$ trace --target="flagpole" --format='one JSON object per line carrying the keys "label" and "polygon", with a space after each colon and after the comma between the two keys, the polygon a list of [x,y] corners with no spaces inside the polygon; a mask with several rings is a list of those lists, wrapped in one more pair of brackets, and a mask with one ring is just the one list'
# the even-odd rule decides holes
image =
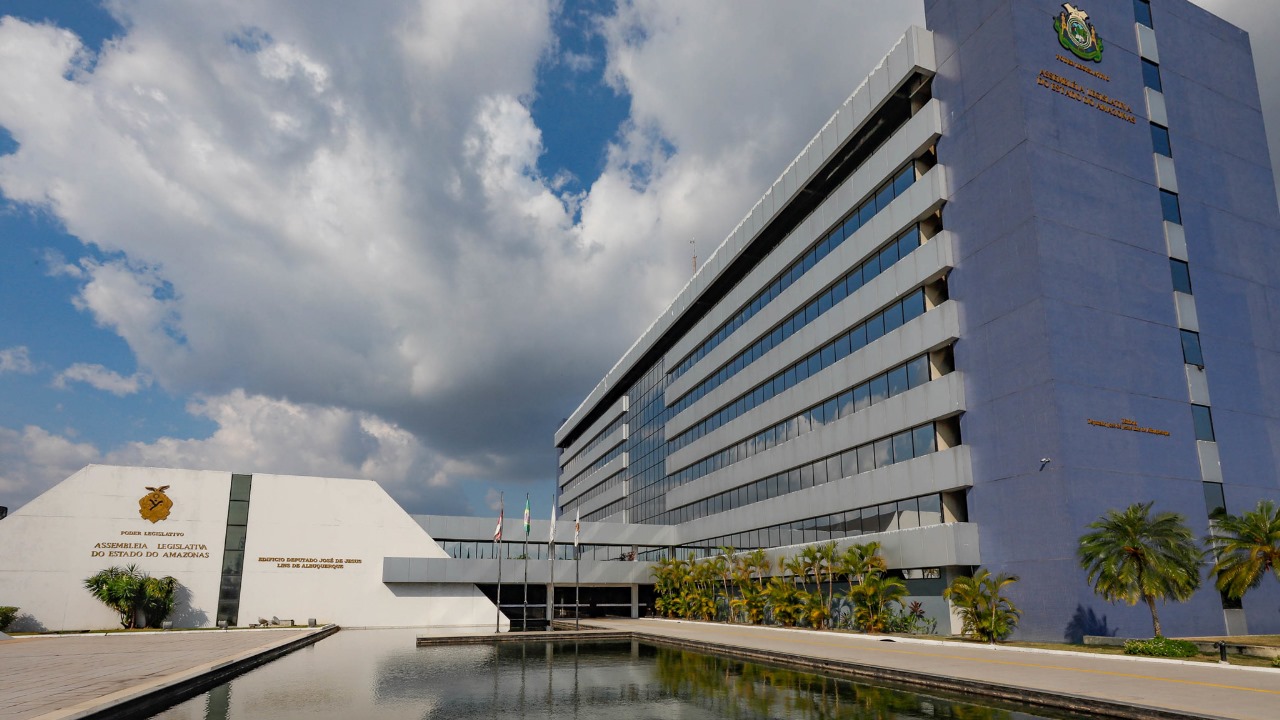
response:
{"label": "flagpole", "polygon": [[575,631],[579,630],[580,600],[580,550],[579,545],[580,523],[580,510],[575,510],[575,526],[574,543],[575,565]]}
{"label": "flagpole", "polygon": [[500,492],[500,514],[494,540],[496,551],[495,553],[498,565],[497,594],[495,625],[495,633],[500,633],[500,624],[501,612],[500,608],[501,596],[502,541],[501,537],[503,518],[503,496]]}
{"label": "flagpole", "polygon": [[522,622],[522,631],[527,631],[528,593],[528,541],[530,529],[530,517],[529,496],[527,492],[526,497],[526,503],[524,515],[524,592]]}
{"label": "flagpole", "polygon": [[551,623],[553,619],[555,583],[554,576],[555,546],[556,518],[556,507],[555,494],[553,493],[551,508],[551,523],[548,548],[549,552],[549,571],[550,579],[545,613],[547,625],[547,630],[551,630]]}

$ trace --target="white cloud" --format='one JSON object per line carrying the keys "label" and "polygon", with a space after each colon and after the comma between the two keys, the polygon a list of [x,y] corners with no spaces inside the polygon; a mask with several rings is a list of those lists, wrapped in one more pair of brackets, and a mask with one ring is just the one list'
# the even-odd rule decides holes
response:
{"label": "white cloud", "polygon": [[70,439],[31,426],[20,432],[0,427],[0,491],[12,508],[21,505],[89,463],[371,479],[376,480],[412,512],[463,513],[473,510],[458,491],[458,484],[470,477],[475,468],[454,464],[443,464],[408,431],[368,413],[270,399],[237,391],[223,396],[197,398],[188,405],[188,413],[213,421],[217,428],[208,438],[188,439],[165,437],[149,443],[135,442],[106,450]]}
{"label": "white cloud", "polygon": [[35,372],[36,368],[30,359],[29,349],[25,346],[17,346],[0,350],[0,373],[10,372],[20,374],[30,374]]}
{"label": "white cloud", "polygon": [[126,377],[97,364],[76,363],[54,377],[53,386],[60,389],[65,389],[73,382],[82,382],[95,388],[121,397],[134,394],[150,385],[151,381],[145,374],[139,373]]}
{"label": "white cloud", "polygon": [[377,438],[376,461],[341,464],[344,473],[374,473],[409,494],[475,478],[548,482],[555,472],[550,433],[687,280],[691,237],[705,258],[919,11],[862,0],[797,6],[772,3],[624,3],[603,26],[609,79],[631,95],[633,116],[608,154],[604,172],[581,196],[562,196],[563,177],[538,175],[543,136],[529,110],[539,65],[555,48],[549,2],[383,3],[376,12],[348,4],[214,2],[198,5],[122,0],[110,6],[128,30],[88,64],[74,35],[8,18],[0,22],[0,120],[20,149],[0,158],[0,191],[10,200],[46,209],[97,253],[96,258],[49,265],[78,284],[77,306],[129,343],[141,372],[173,395],[245,399],[198,404],[221,428],[208,440],[153,442],[138,458],[179,446],[172,463],[259,458],[309,474],[321,439],[244,432],[225,413],[259,402],[261,412],[289,416],[293,407],[345,438]]}

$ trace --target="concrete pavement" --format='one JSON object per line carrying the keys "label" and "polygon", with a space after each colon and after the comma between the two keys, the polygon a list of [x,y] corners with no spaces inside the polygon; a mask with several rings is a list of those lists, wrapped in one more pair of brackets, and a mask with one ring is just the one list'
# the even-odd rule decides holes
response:
{"label": "concrete pavement", "polygon": [[145,633],[118,633],[29,637],[0,641],[0,718],[16,720],[67,720],[90,717],[126,706],[137,707],[140,712],[156,712],[179,699],[199,693],[246,670],[314,642],[338,630],[335,626],[317,628]]}
{"label": "concrete pavement", "polygon": [[1280,716],[1280,670],[1229,666],[1207,663],[1067,652],[894,637],[891,642],[882,637],[803,630],[664,620],[592,620],[591,627],[632,632],[638,637],[700,650],[720,651],[755,660],[777,660],[822,671],[951,690],[1118,718],[1230,718],[1238,720],[1277,720]]}

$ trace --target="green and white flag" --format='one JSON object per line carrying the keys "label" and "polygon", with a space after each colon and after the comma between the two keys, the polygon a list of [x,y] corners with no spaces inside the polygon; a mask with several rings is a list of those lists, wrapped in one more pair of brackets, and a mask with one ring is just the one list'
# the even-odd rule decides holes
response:
{"label": "green and white flag", "polygon": [[526,498],[526,504],[524,509],[523,520],[524,530],[526,538],[529,536],[531,528],[530,517],[530,505],[528,495]]}

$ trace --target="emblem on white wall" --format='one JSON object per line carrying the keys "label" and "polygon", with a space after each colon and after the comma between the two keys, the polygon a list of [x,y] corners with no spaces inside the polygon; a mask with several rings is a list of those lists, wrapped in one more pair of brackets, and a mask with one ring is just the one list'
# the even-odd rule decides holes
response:
{"label": "emblem on white wall", "polygon": [[150,492],[139,500],[139,513],[142,518],[154,523],[167,518],[173,505],[173,501],[164,492],[171,486],[166,485],[158,487],[146,487]]}

